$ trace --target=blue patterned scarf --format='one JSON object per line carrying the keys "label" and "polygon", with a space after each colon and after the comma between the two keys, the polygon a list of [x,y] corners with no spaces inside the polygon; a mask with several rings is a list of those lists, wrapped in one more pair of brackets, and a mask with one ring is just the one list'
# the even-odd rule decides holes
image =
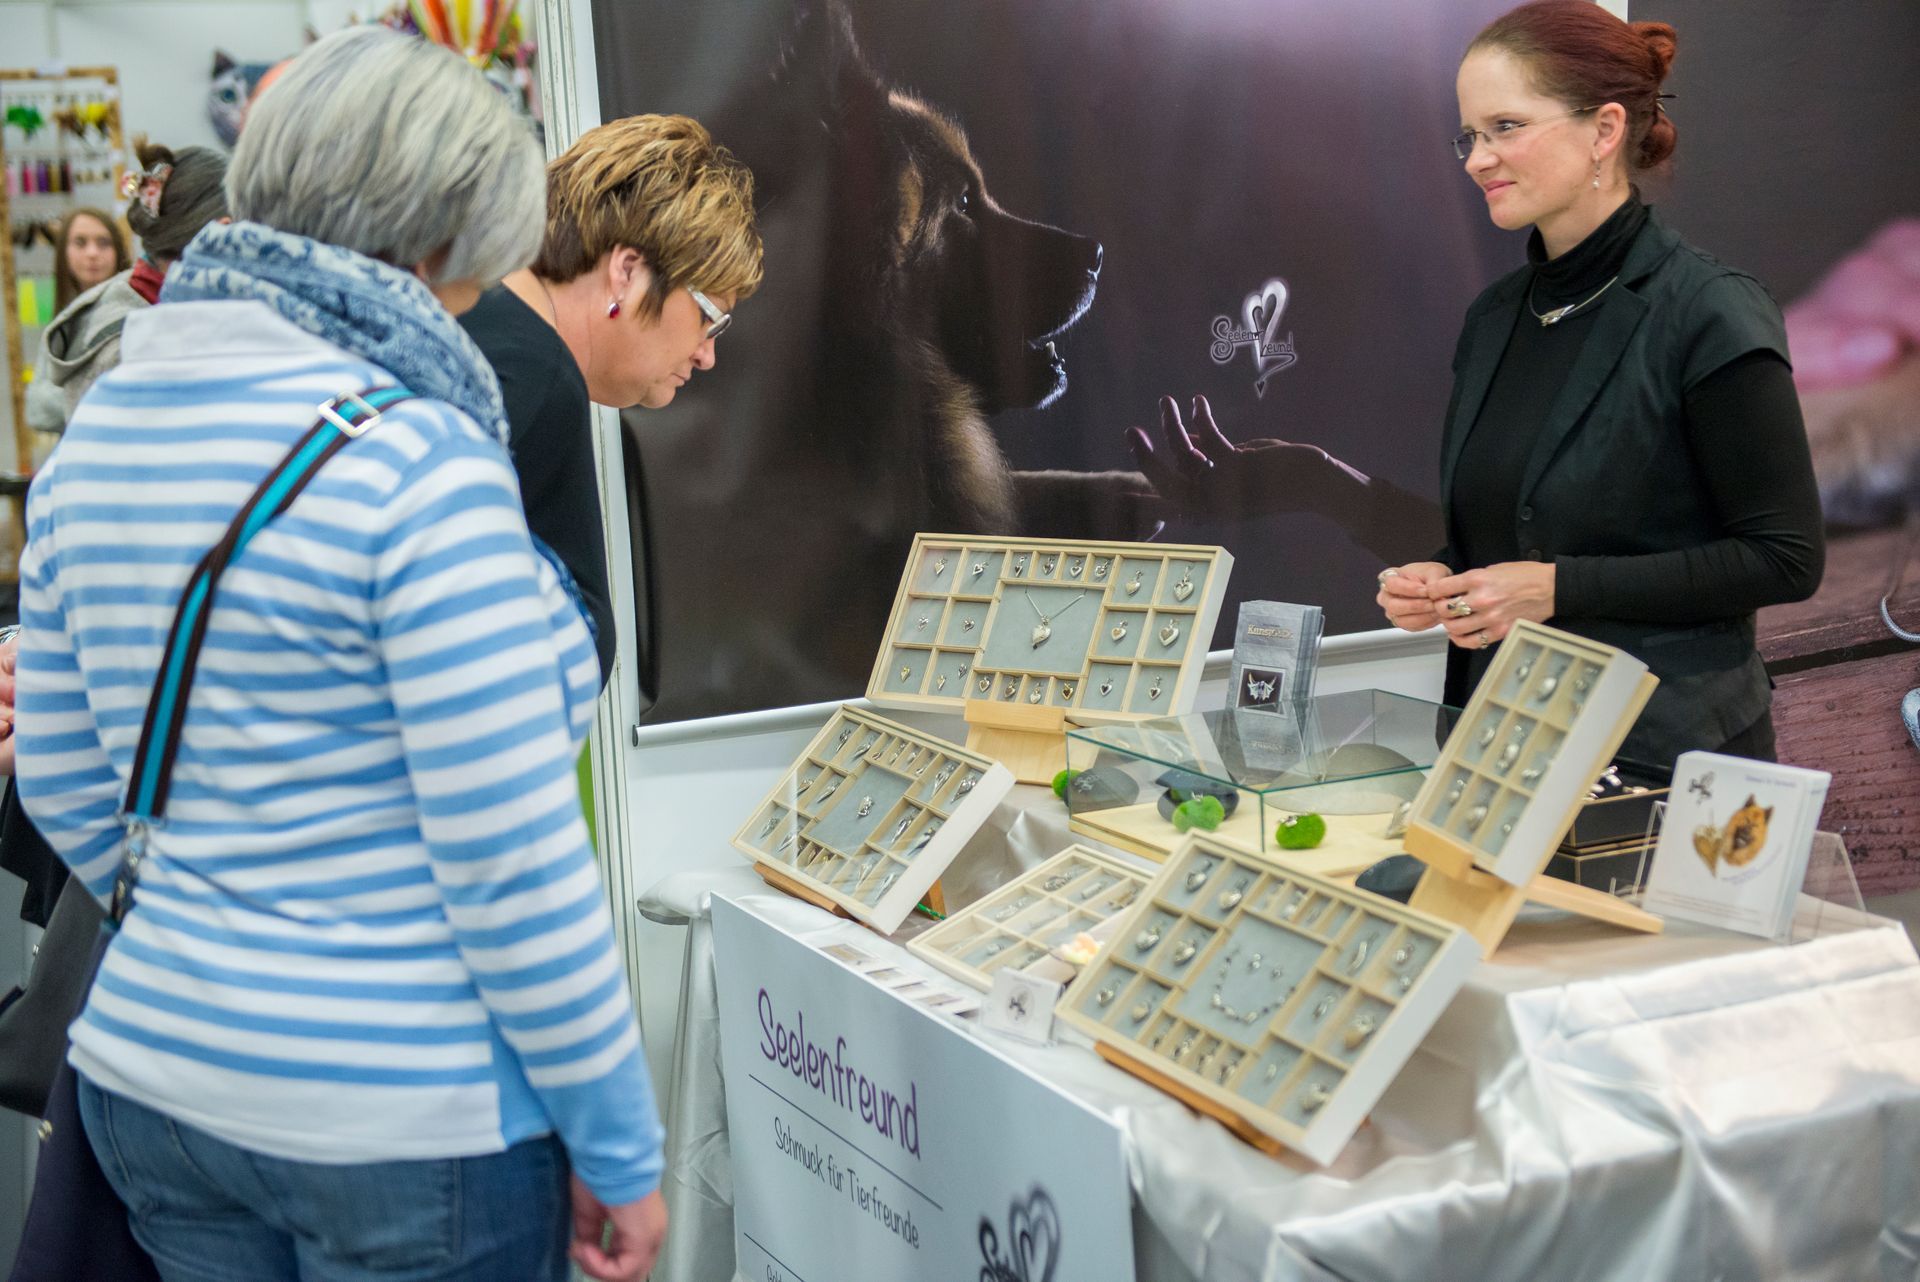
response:
{"label": "blue patterned scarf", "polygon": [[416,394],[453,404],[508,447],[510,434],[495,372],[456,320],[416,276],[354,252],[250,222],[208,225],[194,238],[167,277],[160,301],[249,300],[263,302],[300,329],[386,369]]}

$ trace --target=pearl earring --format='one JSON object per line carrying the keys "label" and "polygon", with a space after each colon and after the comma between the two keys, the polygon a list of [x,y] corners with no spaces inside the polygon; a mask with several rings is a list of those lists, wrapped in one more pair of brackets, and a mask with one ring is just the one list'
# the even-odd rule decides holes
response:
{"label": "pearl earring", "polygon": [[610,301],[607,312],[607,316],[611,319],[620,316],[621,308],[617,299]]}
{"label": "pearl earring", "polygon": [[1600,163],[1596,160],[1595,164],[1594,175],[1592,182],[1592,187],[1597,190],[1600,186],[1601,170]]}

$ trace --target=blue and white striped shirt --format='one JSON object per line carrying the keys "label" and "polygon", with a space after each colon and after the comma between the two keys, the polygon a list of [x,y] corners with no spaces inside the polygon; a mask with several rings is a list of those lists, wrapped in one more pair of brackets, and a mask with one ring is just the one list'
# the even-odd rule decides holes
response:
{"label": "blue and white striped shirt", "polygon": [[[513,473],[500,445],[449,405],[405,402],[324,466],[306,492],[231,564],[218,589],[182,735],[166,823],[153,832],[134,903],[74,1034],[70,1061],[90,1080],[243,1147],[298,1161],[348,1163],[477,1155],[552,1131],[563,1140],[577,1173],[606,1204],[626,1203],[655,1190],[660,1176],[660,1125],[578,798],[575,763],[599,687],[596,652],[580,615],[530,542]],[[333,395],[397,381],[251,302],[177,302],[128,319],[121,364],[86,397],[29,496],[18,683],[18,788],[34,822],[95,894],[106,897],[121,854],[119,809],[167,629],[190,569]]]}

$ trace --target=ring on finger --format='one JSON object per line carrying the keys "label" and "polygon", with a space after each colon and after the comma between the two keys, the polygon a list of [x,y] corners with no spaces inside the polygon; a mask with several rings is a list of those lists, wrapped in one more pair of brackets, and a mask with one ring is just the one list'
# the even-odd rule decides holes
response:
{"label": "ring on finger", "polygon": [[1459,595],[1446,600],[1445,607],[1447,614],[1454,618],[1465,618],[1471,616],[1474,612],[1473,607],[1468,604],[1464,595]]}
{"label": "ring on finger", "polygon": [[1401,571],[1396,567],[1389,567],[1380,571],[1377,576],[1377,581],[1384,587],[1389,579],[1400,575]]}
{"label": "ring on finger", "polygon": [[1488,648],[1492,643],[1493,639],[1489,631],[1482,629],[1474,635],[1478,638],[1478,643],[1476,648],[1481,649]]}

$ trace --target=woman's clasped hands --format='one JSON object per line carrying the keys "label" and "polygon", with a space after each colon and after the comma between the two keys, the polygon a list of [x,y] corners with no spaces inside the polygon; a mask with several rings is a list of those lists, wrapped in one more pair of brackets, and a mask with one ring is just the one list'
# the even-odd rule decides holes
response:
{"label": "woman's clasped hands", "polygon": [[1456,574],[1443,563],[1427,561],[1390,567],[1379,574],[1380,589],[1375,599],[1392,626],[1416,633],[1439,625],[1444,627],[1452,644],[1469,649],[1486,648],[1501,640],[1521,618],[1546,623],[1555,613],[1555,565],[1541,562],[1507,562]]}

